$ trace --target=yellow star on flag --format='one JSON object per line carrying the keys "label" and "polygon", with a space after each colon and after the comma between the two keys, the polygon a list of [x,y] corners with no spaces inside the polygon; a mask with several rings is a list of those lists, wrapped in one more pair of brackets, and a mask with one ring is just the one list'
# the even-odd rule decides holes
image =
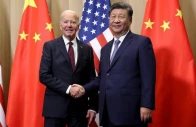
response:
{"label": "yellow star on flag", "polygon": [[39,39],[40,41],[40,34],[35,33],[34,37],[33,38],[35,41],[36,43]]}
{"label": "yellow star on flag", "polygon": [[45,29],[48,29],[51,33],[51,31],[53,27],[52,28],[52,23],[46,23],[46,25],[47,25]]}
{"label": "yellow star on flag", "polygon": [[181,10],[177,9],[177,14],[174,16],[179,16],[182,20],[182,14]]}
{"label": "yellow star on flag", "polygon": [[29,34],[25,34],[24,29],[23,31],[20,35],[19,33],[20,37],[20,40],[24,40],[22,39],[26,40],[26,38],[28,35]]}
{"label": "yellow star on flag", "polygon": [[167,29],[170,29],[169,24],[171,22],[167,22],[163,21],[163,25],[159,27],[161,27],[165,30],[164,31]]}
{"label": "yellow star on flag", "polygon": [[149,28],[152,29],[152,24],[153,26],[154,22],[151,22],[150,17],[147,22],[143,22],[146,24],[146,28],[145,29]]}
{"label": "yellow star on flag", "polygon": [[36,8],[37,8],[37,7],[34,0],[25,0],[23,11],[24,13],[24,10],[28,7],[26,6],[30,6]]}

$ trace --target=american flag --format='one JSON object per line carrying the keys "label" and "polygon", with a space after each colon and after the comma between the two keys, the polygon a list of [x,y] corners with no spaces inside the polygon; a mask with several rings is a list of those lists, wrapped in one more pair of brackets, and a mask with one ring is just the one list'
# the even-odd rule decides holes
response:
{"label": "american flag", "polygon": [[94,51],[94,56],[95,68],[97,72],[98,70],[99,63],[100,57],[100,51],[103,46],[113,38],[113,36],[109,28],[109,14],[110,0],[86,0],[84,4],[83,13],[82,12],[81,23],[78,35],[80,40],[87,44],[91,45]]}
{"label": "american flag", "polygon": [[5,120],[4,104],[3,88],[2,81],[2,72],[1,63],[0,66],[0,127],[6,127]]}

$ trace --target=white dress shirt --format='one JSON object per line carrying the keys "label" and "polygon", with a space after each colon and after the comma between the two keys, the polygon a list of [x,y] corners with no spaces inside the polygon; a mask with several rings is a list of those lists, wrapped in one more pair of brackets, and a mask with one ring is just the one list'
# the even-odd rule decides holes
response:
{"label": "white dress shirt", "polygon": [[[78,57],[78,49],[77,51],[78,47],[77,42],[75,37],[71,42],[73,43],[72,47],[73,47],[74,52],[75,64],[76,65]],[[68,53],[69,46],[69,43],[70,41],[66,38],[63,36],[62,35],[66,48]]]}
{"label": "white dress shirt", "polygon": [[[122,43],[129,31],[127,31],[127,33],[120,37],[118,40],[120,40],[120,42],[118,46],[118,49],[120,47]],[[115,36],[114,39],[111,51],[110,56],[110,60],[112,55],[112,54],[114,50],[114,43],[117,39]]]}
{"label": "white dress shirt", "polygon": [[[78,55],[78,49],[77,51],[78,47],[77,42],[75,37],[71,42],[74,44],[72,45],[74,52],[75,64],[76,66]],[[66,37],[62,36],[66,47],[68,53],[69,46],[69,42],[70,42]],[[67,93],[68,95],[71,88],[71,86],[70,84],[66,91],[66,95]]]}

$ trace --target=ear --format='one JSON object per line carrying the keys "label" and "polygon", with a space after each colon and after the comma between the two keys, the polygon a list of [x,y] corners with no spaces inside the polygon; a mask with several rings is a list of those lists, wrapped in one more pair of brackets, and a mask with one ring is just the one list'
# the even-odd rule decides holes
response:
{"label": "ear", "polygon": [[60,25],[60,29],[62,32],[62,28],[63,30],[61,23]]}
{"label": "ear", "polygon": [[130,21],[129,19],[129,27],[132,23],[132,20]]}
{"label": "ear", "polygon": [[79,30],[80,22],[77,27],[77,32]]}

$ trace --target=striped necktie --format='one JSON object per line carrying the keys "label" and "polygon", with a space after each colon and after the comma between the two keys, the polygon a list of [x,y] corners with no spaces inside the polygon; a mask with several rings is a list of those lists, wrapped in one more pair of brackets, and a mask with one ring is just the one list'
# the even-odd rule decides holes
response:
{"label": "striped necktie", "polygon": [[120,40],[116,40],[114,43],[114,49],[110,59],[110,63],[112,63],[112,61],[118,49],[118,46],[120,42]]}

